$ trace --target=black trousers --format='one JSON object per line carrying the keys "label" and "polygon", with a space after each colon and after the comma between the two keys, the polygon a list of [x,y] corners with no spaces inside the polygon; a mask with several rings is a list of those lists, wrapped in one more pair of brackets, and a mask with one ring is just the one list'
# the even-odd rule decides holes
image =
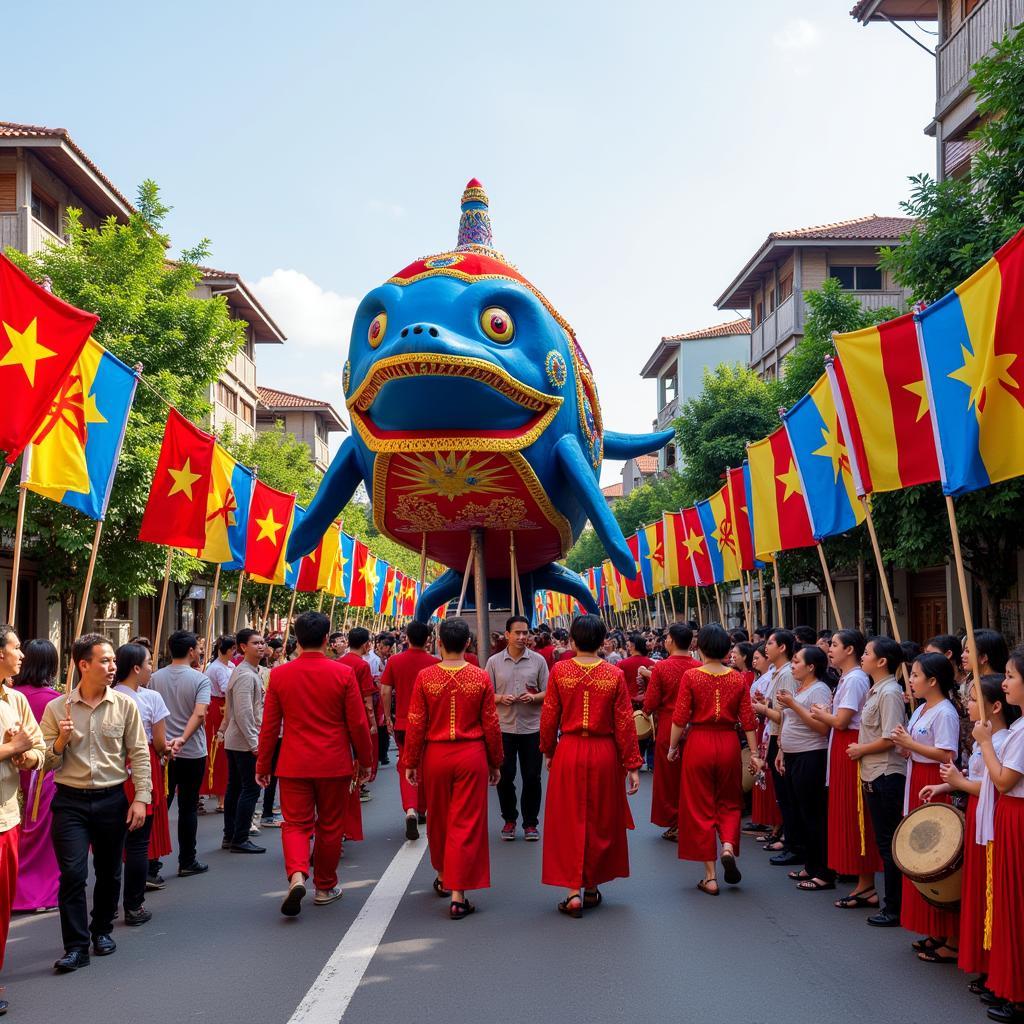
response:
{"label": "black trousers", "polygon": [[236,845],[240,845],[248,840],[254,812],[260,795],[260,789],[255,779],[256,756],[248,751],[225,750],[228,767],[228,779],[226,787],[224,807],[224,840]]}
{"label": "black trousers", "polygon": [[386,728],[378,727],[378,758],[381,765],[389,764],[389,754],[391,737]]}
{"label": "black trousers", "polygon": [[542,757],[539,745],[539,732],[523,734],[502,733],[504,759],[501,769],[501,774],[497,789],[502,818],[507,822],[515,823],[519,817],[515,782],[517,758],[522,780],[522,814],[524,827],[537,827],[541,803],[541,779]]}
{"label": "black trousers", "polygon": [[771,736],[767,748],[767,757],[774,784],[776,798],[783,821],[782,829],[786,849],[800,857],[804,857],[804,845],[801,833],[799,819],[794,806],[794,802],[789,780],[786,775],[780,774],[776,768],[776,758],[779,749],[777,736]]}
{"label": "black trousers", "polygon": [[[121,888],[122,860],[127,829],[128,801],[122,785],[95,791],[78,790],[59,784],[52,805],[51,837],[60,873],[58,900],[64,951],[88,950],[90,938],[111,933]],[[94,882],[91,919],[88,914],[86,891],[90,845],[93,852]]]}
{"label": "black trousers", "polygon": [[828,819],[826,777],[828,754],[827,748],[784,755],[786,773],[804,847],[805,869],[810,877],[831,881],[836,877],[828,866],[827,845],[827,825]]}
{"label": "black trousers", "polygon": [[902,874],[892,858],[892,836],[903,816],[903,806],[905,778],[903,774],[894,773],[880,776],[871,782],[862,784],[864,801],[870,815],[879,852],[884,867],[884,902],[882,906],[884,912],[898,917],[901,910],[902,886]]}
{"label": "black trousers", "polygon": [[125,841],[123,905],[126,911],[136,911],[143,907],[145,896],[145,887],[148,871],[148,851],[153,822],[153,816],[147,815],[144,825],[136,830],[127,832]]}
{"label": "black trousers", "polygon": [[178,793],[178,822],[177,826],[179,867],[188,867],[196,862],[196,839],[198,823],[197,810],[200,790],[206,769],[207,758],[172,758],[168,766],[168,788],[167,803],[170,808],[176,792]]}
{"label": "black trousers", "polygon": [[264,818],[271,818],[273,815],[278,781],[275,773],[281,746],[281,739],[279,738],[275,746],[271,764],[271,776],[269,785],[263,790],[263,802],[261,816]]}

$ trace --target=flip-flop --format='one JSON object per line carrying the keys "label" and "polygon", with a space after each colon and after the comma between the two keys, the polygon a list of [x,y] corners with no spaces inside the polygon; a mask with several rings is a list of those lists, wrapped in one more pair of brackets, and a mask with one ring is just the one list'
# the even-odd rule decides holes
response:
{"label": "flip-flop", "polygon": [[820,891],[833,890],[837,887],[834,882],[826,882],[811,878],[798,882],[796,888],[802,891]]}
{"label": "flip-flop", "polygon": [[936,948],[932,950],[922,951],[918,952],[918,958],[921,962],[944,964],[956,964],[958,961],[958,955],[948,956],[939,954]]}
{"label": "flip-flop", "polygon": [[599,889],[595,888],[594,890],[584,890],[583,903],[583,907],[587,909],[597,908],[603,901],[603,896]]}
{"label": "flip-flop", "polygon": [[[579,895],[572,895],[557,904],[558,911],[571,917],[577,919],[583,918],[583,901]],[[571,905],[576,901],[580,902],[578,906]]]}
{"label": "flip-flop", "polygon": [[808,880],[812,877],[807,873],[806,869],[800,869],[786,873],[791,880],[798,881],[803,881]]}
{"label": "flip-flop", "polygon": [[879,905],[876,889],[871,889],[853,893],[834,902],[834,907],[842,909],[873,908],[877,908]]}
{"label": "flip-flop", "polygon": [[742,876],[737,866],[735,854],[730,852],[722,852],[720,859],[723,868],[724,880],[727,884],[734,885],[738,884],[741,880]]}
{"label": "flip-flop", "polygon": [[911,943],[912,949],[919,952],[930,951],[940,948],[944,944],[931,937],[926,937]]}
{"label": "flip-flop", "polygon": [[463,901],[458,901],[452,900],[450,904],[449,915],[451,920],[459,920],[475,912],[475,907],[468,899]]}

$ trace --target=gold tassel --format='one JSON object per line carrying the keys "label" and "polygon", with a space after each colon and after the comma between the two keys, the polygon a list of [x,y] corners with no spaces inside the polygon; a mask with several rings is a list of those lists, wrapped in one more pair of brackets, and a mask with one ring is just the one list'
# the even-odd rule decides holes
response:
{"label": "gold tassel", "polygon": [[169,796],[169,763],[165,761],[164,766],[164,787],[165,797]]}
{"label": "gold tassel", "polygon": [[988,951],[992,949],[993,899],[993,857],[994,843],[990,841],[986,845],[985,857],[986,865],[986,905],[983,940],[983,949]]}
{"label": "gold tassel", "polygon": [[33,822],[37,821],[39,813],[41,793],[45,776],[44,771],[40,768],[34,773],[35,791],[31,819]]}
{"label": "gold tassel", "polygon": [[865,824],[863,792],[861,778],[861,768],[859,760],[857,763],[857,807],[860,842],[860,854],[862,857],[866,856],[866,833]]}

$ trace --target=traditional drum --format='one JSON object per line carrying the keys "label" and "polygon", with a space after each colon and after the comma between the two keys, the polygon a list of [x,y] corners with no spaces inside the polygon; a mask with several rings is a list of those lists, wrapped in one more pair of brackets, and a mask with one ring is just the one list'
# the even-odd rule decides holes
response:
{"label": "traditional drum", "polygon": [[654,729],[652,718],[639,709],[634,711],[634,722],[637,732],[638,740],[643,740],[652,736]]}
{"label": "traditional drum", "polygon": [[926,902],[942,910],[955,910],[959,907],[961,892],[961,877],[965,831],[965,818],[963,813],[954,806],[941,803],[926,803],[916,808],[903,819],[893,835],[892,854],[895,864],[919,891]]}

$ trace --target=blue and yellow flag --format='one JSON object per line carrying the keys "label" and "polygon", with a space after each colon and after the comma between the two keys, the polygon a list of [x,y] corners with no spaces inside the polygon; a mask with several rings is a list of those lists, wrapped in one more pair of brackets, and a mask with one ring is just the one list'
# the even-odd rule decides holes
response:
{"label": "blue and yellow flag", "polygon": [[[303,560],[300,556],[293,561],[285,561],[285,573],[284,584],[289,589],[297,589]],[[296,503],[294,507],[292,524],[291,529],[293,530],[299,526],[305,517],[306,509]]]}
{"label": "blue and yellow flag", "polygon": [[740,579],[739,543],[733,519],[731,502],[724,487],[707,499],[696,504],[697,511],[707,544],[713,579],[707,582],[721,583]]}
{"label": "blue and yellow flag", "polygon": [[93,519],[102,520],[105,516],[137,382],[136,373],[90,337],[70,374],[55,397],[48,414],[25,452],[22,471],[22,485],[36,493],[82,512]]}
{"label": "blue and yellow flag", "polygon": [[248,519],[254,481],[252,470],[236,462],[228,452],[218,444],[214,450],[210,488],[207,503],[206,526],[206,543],[197,556],[203,560],[221,564],[225,569],[232,570],[244,568]]}
{"label": "blue and yellow flag", "polygon": [[823,374],[804,397],[782,416],[806,503],[812,534],[817,540],[845,533],[864,520],[864,507],[858,498],[847,445],[839,419],[828,377]]}
{"label": "blue and yellow flag", "polygon": [[352,584],[354,549],[355,542],[354,538],[339,530],[339,542],[335,562],[327,589],[334,596],[347,601],[351,592]]}
{"label": "blue and yellow flag", "polygon": [[372,594],[372,602],[370,606],[375,613],[379,614],[385,611],[385,597],[390,596],[389,585],[389,576],[391,576],[391,582],[393,586],[393,571],[391,566],[381,558],[375,558],[375,569],[374,588]]}
{"label": "blue and yellow flag", "polygon": [[943,490],[948,495],[962,494],[1024,474],[1024,246],[1023,229],[967,280],[916,316],[918,337],[930,405]]}

